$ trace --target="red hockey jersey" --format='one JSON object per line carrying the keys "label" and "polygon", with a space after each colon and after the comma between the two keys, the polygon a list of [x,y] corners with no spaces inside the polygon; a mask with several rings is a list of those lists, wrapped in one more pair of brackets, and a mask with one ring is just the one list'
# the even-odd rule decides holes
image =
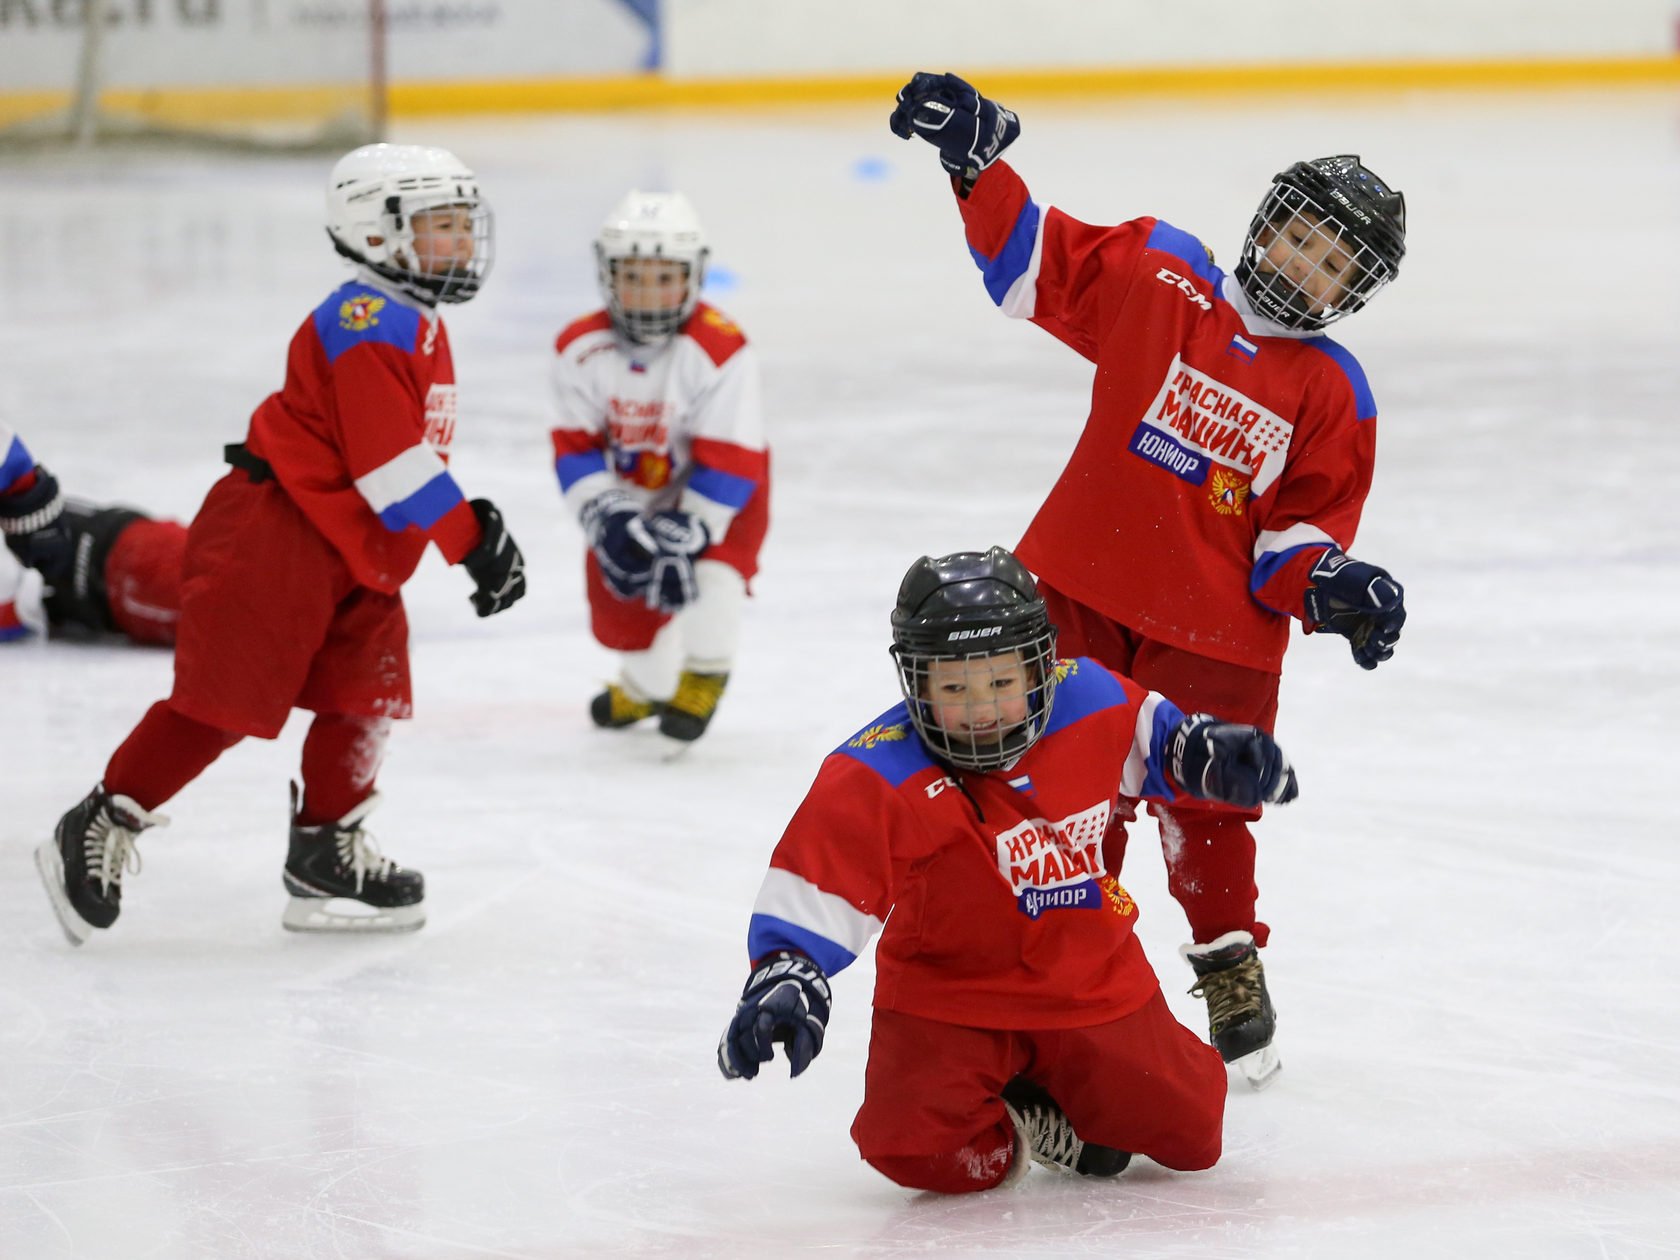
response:
{"label": "red hockey jersey", "polygon": [[987,170],[960,207],[970,248],[992,298],[1009,316],[1030,319],[1097,364],[1089,418],[1070,460],[1015,551],[1048,584],[1110,618],[1159,641],[1216,659],[1276,673],[1280,670],[1291,617],[1300,617],[1310,568],[1328,545],[1350,549],[1370,484],[1376,439],[1375,404],[1358,361],[1330,338],[1294,334],[1260,318],[1196,237],[1150,217],[1098,228],[1034,203],[1018,173],[1001,161]]}
{"label": "red hockey jersey", "polygon": [[1176,794],[1163,764],[1167,743],[1183,716],[1172,703],[1086,658],[1062,661],[1047,731],[1013,767],[989,773],[954,772],[932,759],[900,703],[828,755],[773,855],[749,925],[748,952],[755,961],[781,948],[805,953],[831,974],[847,966],[879,930],[875,1006],[957,1024],[998,1029],[1086,1027],[1138,1010],[1159,986],[1135,936],[1136,906],[1103,864],[1102,846],[1116,794],[1171,802]]}
{"label": "red hockey jersey", "polygon": [[456,563],[480,541],[481,529],[446,465],[456,420],[456,385],[447,334],[440,317],[362,276],[336,290],[305,320],[291,342],[285,383],[258,407],[252,418],[246,446],[273,467],[282,488],[342,555],[359,583],[389,594],[398,590],[416,568],[428,540],[434,540],[449,563]]}

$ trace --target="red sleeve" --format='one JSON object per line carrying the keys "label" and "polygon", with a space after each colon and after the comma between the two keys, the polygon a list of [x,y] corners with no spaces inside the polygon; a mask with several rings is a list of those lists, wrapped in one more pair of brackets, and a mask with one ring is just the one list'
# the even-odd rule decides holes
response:
{"label": "red sleeve", "polygon": [[[1304,595],[1310,583],[1308,574],[1329,544],[1351,551],[1371,482],[1375,458],[1376,419],[1354,421],[1349,403],[1345,417],[1306,429],[1299,449],[1292,449],[1282,481],[1259,523],[1263,536],[1281,536],[1283,543],[1279,552],[1264,552],[1256,558],[1254,597],[1264,606],[1289,616],[1304,620]],[[1309,538],[1296,546],[1287,545],[1292,527],[1309,527],[1331,540]]]}
{"label": "red sleeve", "polygon": [[1053,207],[1041,211],[1018,174],[1005,162],[997,162],[982,175],[968,200],[958,202],[970,248],[993,300],[1011,316],[1025,316],[1092,361],[1121,309],[1155,220],[1145,218],[1107,227],[1090,226]]}
{"label": "red sleeve", "polygon": [[[436,463],[435,475],[446,479],[445,493],[456,501],[423,530],[450,564],[456,564],[482,540],[482,529],[443,460],[425,445],[425,394],[414,369],[412,353],[385,343],[371,342],[356,346],[339,356],[331,366],[331,386],[339,424],[338,441],[353,482],[384,469],[400,457],[420,459],[419,451]],[[403,482],[421,483],[424,475],[404,475]],[[374,510],[383,512],[382,502]]]}

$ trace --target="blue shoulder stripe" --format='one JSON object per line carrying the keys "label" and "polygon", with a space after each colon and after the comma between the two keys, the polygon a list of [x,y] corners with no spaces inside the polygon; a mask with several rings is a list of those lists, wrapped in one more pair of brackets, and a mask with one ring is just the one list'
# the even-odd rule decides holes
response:
{"label": "blue shoulder stripe", "polygon": [[1305,340],[1302,344],[1312,347],[1327,355],[1342,369],[1354,391],[1357,412],[1356,419],[1362,421],[1374,418],[1377,414],[1377,408],[1364,371],[1352,353],[1338,343],[1325,336]]}
{"label": "blue shoulder stripe", "polygon": [[910,721],[906,704],[901,703],[876,719],[834,750],[863,764],[895,788],[911,777],[935,764]]}
{"label": "blue shoulder stripe", "polygon": [[317,307],[313,319],[318,338],[330,363],[355,346],[372,342],[389,344],[411,353],[418,342],[421,316],[417,310],[359,282],[352,282],[339,288]]}
{"label": "blue shoulder stripe", "polygon": [[1095,660],[1082,657],[1058,662],[1058,668],[1064,672],[1058,682],[1045,735],[1050,735],[1102,710],[1127,703],[1126,693],[1116,678]]}
{"label": "blue shoulder stripe", "polygon": [[1040,208],[1029,198],[1024,204],[1004,244],[995,257],[990,258],[970,247],[971,256],[982,272],[984,287],[996,305],[1002,305],[1010,288],[1028,269],[1039,228]]}
{"label": "blue shoulder stripe", "polygon": [[1168,253],[1184,262],[1195,276],[1211,285],[1217,297],[1223,278],[1223,272],[1212,262],[1210,253],[1197,237],[1158,219],[1144,248]]}

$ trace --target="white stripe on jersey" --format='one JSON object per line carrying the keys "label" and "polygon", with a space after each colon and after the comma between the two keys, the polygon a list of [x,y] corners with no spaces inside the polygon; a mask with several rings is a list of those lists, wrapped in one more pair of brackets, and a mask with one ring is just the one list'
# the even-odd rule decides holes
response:
{"label": "white stripe on jersey", "polygon": [[1134,729],[1133,744],[1124,764],[1120,789],[1121,795],[1140,796],[1149,768],[1147,763],[1152,748],[1155,712],[1162,698],[1159,694],[1150,691],[1140,706]]}
{"label": "white stripe on jersey", "polygon": [[824,891],[803,878],[783,869],[772,867],[767,872],[753,909],[755,914],[767,915],[822,936],[856,956],[883,927],[883,921],[861,911],[841,897]]}
{"label": "white stripe on jersey", "polygon": [[423,443],[409,448],[384,464],[354,481],[355,486],[376,514],[382,514],[390,507],[411,497],[440,475],[448,473],[440,457],[428,446]]}
{"label": "white stripe on jersey", "polygon": [[1036,309],[1036,286],[1041,267],[1045,228],[1048,207],[1040,211],[1032,250],[1026,269],[1010,286],[999,305],[1000,310],[1007,316],[1013,318],[1032,318]]}
{"label": "white stripe on jersey", "polygon": [[1281,554],[1299,547],[1309,545],[1323,545],[1336,546],[1335,541],[1322,530],[1306,522],[1300,522],[1280,531],[1263,531],[1257,536],[1253,550],[1253,559],[1257,562],[1266,554]]}

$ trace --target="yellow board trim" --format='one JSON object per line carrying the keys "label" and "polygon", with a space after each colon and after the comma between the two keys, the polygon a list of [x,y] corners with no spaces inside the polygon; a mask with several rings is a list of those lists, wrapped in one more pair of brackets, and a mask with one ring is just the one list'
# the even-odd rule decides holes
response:
{"label": "yellow board trim", "polygon": [[[1382,91],[1428,89],[1524,89],[1566,87],[1616,87],[1680,83],[1680,56],[1587,60],[1342,63],[976,72],[988,93],[1001,97],[1035,95],[1127,96],[1134,95],[1209,96],[1317,91],[1327,88]],[[890,100],[906,78],[905,74],[840,76],[668,80],[655,75],[586,79],[468,83],[403,83],[392,85],[389,100],[392,115],[605,110],[682,107],[748,107],[805,103]]]}
{"label": "yellow board trim", "polygon": [[[1034,95],[1213,97],[1317,91],[1492,90],[1669,85],[1680,83],[1680,56],[1601,59],[1426,61],[990,71],[978,75],[988,92],[1008,99]],[[710,107],[725,108],[889,100],[904,80],[903,74],[674,80],[655,74],[557,79],[395,83],[388,91],[388,112],[402,117],[525,112],[565,112]],[[101,110],[177,125],[215,125],[232,120],[302,118],[363,106],[358,86],[327,86],[111,90],[101,95]],[[69,108],[69,92],[0,93],[0,125]]]}

